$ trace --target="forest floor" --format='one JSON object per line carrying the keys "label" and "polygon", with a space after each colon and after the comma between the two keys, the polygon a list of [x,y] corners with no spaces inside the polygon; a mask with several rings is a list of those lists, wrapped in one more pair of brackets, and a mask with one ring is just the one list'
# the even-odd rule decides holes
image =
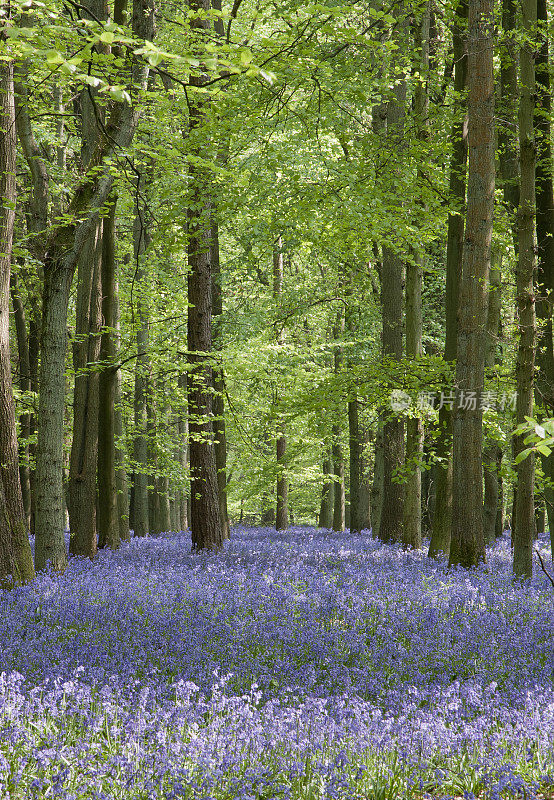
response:
{"label": "forest floor", "polygon": [[[114,800],[167,798],[269,800],[276,798],[395,800],[399,798],[553,798],[554,790],[554,591],[539,569],[531,585],[511,582],[509,542],[502,540],[490,554],[488,565],[474,572],[447,571],[445,564],[370,539],[300,527],[280,535],[269,529],[235,528],[223,554],[191,554],[188,534],[134,540],[116,552],[102,552],[94,562],[73,558],[65,575],[43,574],[31,585],[0,594],[0,798],[46,798]],[[546,564],[551,564],[546,539],[538,542]]]}

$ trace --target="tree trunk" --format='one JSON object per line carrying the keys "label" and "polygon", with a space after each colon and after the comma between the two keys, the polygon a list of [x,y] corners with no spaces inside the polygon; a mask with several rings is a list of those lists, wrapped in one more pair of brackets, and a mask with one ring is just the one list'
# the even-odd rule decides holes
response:
{"label": "tree trunk", "polygon": [[[453,148],[450,161],[449,196],[459,204],[460,210],[449,214],[448,221],[446,264],[446,333],[444,357],[447,362],[454,364],[456,357],[457,320],[459,301],[459,287],[462,269],[464,222],[463,210],[466,194],[467,147],[467,111],[454,121],[451,134]],[[435,480],[435,501],[433,510],[432,529],[428,557],[436,557],[441,553],[449,556],[452,524],[452,408],[444,402],[439,409],[439,433],[436,445],[437,461],[434,468]],[[467,85],[467,42],[465,28],[468,12],[467,0],[458,0],[453,35],[454,65],[454,84],[455,96],[460,102]]]}
{"label": "tree trunk", "polygon": [[[73,274],[85,244],[93,237],[98,225],[99,211],[107,201],[114,183],[113,158],[130,145],[140,117],[139,105],[134,102],[116,104],[113,115],[106,126],[102,143],[96,151],[93,161],[94,170],[89,171],[76,190],[64,220],[54,227],[45,250],[46,254],[44,263],[45,279],[41,344],[41,358],[36,480],[36,521],[35,566],[42,570],[49,560],[55,569],[63,569],[67,562],[64,537],[63,459],[64,382],[68,301]],[[136,38],[151,40],[153,35],[153,8],[149,0],[134,0],[132,26]],[[149,70],[148,64],[137,57],[132,61],[132,83],[134,90],[145,89]]]}
{"label": "tree trunk", "polygon": [[379,422],[377,428],[375,442],[374,475],[371,493],[372,531],[372,536],[379,539],[381,513],[382,509],[384,468],[383,431],[383,425]]}
{"label": "tree trunk", "polygon": [[[137,302],[136,300],[138,327],[136,336],[137,356],[135,366],[134,407],[134,421],[135,435],[133,447],[134,467],[133,515],[134,529],[134,536],[145,537],[151,529],[150,522],[150,507],[148,485],[149,481],[148,406],[150,363],[149,354],[149,329],[147,287],[144,263],[144,255],[150,241],[149,222],[146,205],[137,199],[134,219],[134,257],[136,265],[135,274],[135,284],[137,288]],[[145,183],[149,181],[151,176],[151,166],[145,178],[138,178],[137,198],[140,191],[145,192]]]}
{"label": "tree trunk", "polygon": [[[179,447],[181,468],[184,481],[189,469],[188,460],[188,415],[180,410],[179,419]],[[180,493],[179,524],[179,530],[186,531],[189,526],[189,518],[188,511],[190,502],[183,482]],[[183,389],[185,398],[186,398],[186,389],[187,383],[186,374],[182,374],[179,378],[179,388]]]}
{"label": "tree trunk", "polygon": [[362,482],[363,468],[362,453],[363,445],[359,421],[359,401],[357,395],[348,401],[349,445],[349,464],[350,472],[349,493],[350,509],[349,528],[351,534],[360,534],[366,525],[367,514],[364,513],[362,490]]}
{"label": "tree trunk", "polygon": [[[502,457],[502,450],[496,440],[486,443],[483,455],[484,489],[484,537],[486,545],[493,545],[496,538],[497,514],[500,490],[500,478],[499,469]],[[485,367],[487,372],[492,372],[496,359],[496,355],[501,316],[501,265],[497,261],[499,257],[496,253],[495,258],[491,262],[489,295],[486,338],[486,358]]]}
{"label": "tree trunk", "polygon": [[101,272],[102,313],[104,330],[102,331],[100,359],[102,363],[102,370],[99,377],[98,469],[98,488],[99,500],[97,522],[99,547],[118,548],[120,543],[120,530],[118,516],[118,490],[116,472],[115,416],[117,384],[117,370],[115,364],[117,358],[116,335],[116,298],[117,284],[115,254],[115,215],[117,198],[113,195],[108,216],[103,219],[103,246]]}
{"label": "tree trunk", "polygon": [[[218,365],[213,374],[214,389],[213,402],[213,419],[215,446],[215,450],[220,506],[220,512],[225,539],[229,538],[230,531],[227,501],[227,449],[224,396],[225,390],[225,383],[222,365]],[[223,312],[222,291],[222,280],[220,260],[219,235],[218,223],[212,219],[211,234],[212,301],[213,343],[214,350],[220,350],[222,346],[220,325]]]}
{"label": "tree trunk", "polygon": [[73,435],[67,492],[71,536],[69,549],[71,554],[94,557],[97,549],[96,512],[96,490],[99,406],[99,381],[98,364],[100,353],[101,305],[101,274],[103,221],[99,221],[95,239],[86,246],[79,262],[78,273],[76,330],[73,348],[73,361],[75,372]]}
{"label": "tree trunk", "polygon": [[332,529],[337,532],[341,532],[345,530],[345,495],[344,472],[344,458],[342,446],[340,440],[340,426],[334,425],[332,429],[333,444],[332,446],[333,470],[335,478],[333,488],[333,520]]}
{"label": "tree trunk", "polygon": [[[345,530],[345,495],[344,472],[344,458],[341,440],[341,430],[339,424],[333,424],[332,429],[332,454],[334,477],[333,530],[339,532]],[[344,332],[345,319],[342,307],[337,313],[333,331],[333,337],[336,343],[334,347],[334,371],[337,376],[343,368],[343,349],[339,342]]]}
{"label": "tree trunk", "polygon": [[[409,417],[406,424],[406,463],[407,467],[402,538],[404,548],[418,549],[422,546],[421,497],[421,465],[423,454],[424,431],[422,417]],[[423,7],[420,20],[417,19],[414,38],[417,51],[414,67],[420,76],[414,91],[414,113],[418,140],[425,144],[428,140],[429,114],[428,82],[429,76],[429,44],[431,4],[428,0]],[[406,358],[418,359],[422,354],[422,306],[423,254],[413,253],[413,261],[406,264]],[[425,173],[423,168],[418,167],[418,178],[423,186]]]}
{"label": "tree trunk", "polygon": [[[10,291],[14,313],[14,318],[18,351],[19,373],[19,388],[24,392],[31,391],[31,373],[25,308],[20,293],[16,274],[12,273],[10,277]],[[19,458],[19,471],[23,504],[28,533],[31,528],[31,473],[29,459],[30,454],[29,441],[31,433],[32,415],[29,411],[20,415]]]}
{"label": "tree trunk", "polygon": [[[318,520],[318,527],[325,529],[331,529],[333,520],[333,510],[334,490],[332,481],[325,478],[322,487],[320,510]],[[324,476],[330,476],[332,473],[332,460],[328,457],[323,460],[323,472]]]}
{"label": "tree trunk", "polygon": [[[517,258],[518,252],[517,212],[519,204],[519,165],[518,142],[518,62],[517,25],[518,5],[516,0],[502,0],[502,23],[503,35],[500,48],[500,101],[498,133],[499,162],[504,204],[511,224],[513,246]],[[514,483],[511,522],[512,544],[515,533],[516,520],[517,488]],[[512,444],[512,455],[517,446],[514,438]]]}
{"label": "tree trunk", "polygon": [[[115,474],[117,498],[117,517],[120,541],[130,541],[130,502],[125,451],[125,447],[123,443],[124,428],[121,404],[121,386],[122,382],[121,369],[117,368],[115,372],[114,391],[115,396],[114,403],[114,434],[116,439],[115,448]],[[117,273],[113,301],[114,327],[114,338],[117,355],[120,350],[120,314],[119,307]]]}
{"label": "tree trunk", "polygon": [[[210,249],[211,244],[210,219],[209,177],[198,163],[207,156],[205,144],[206,133],[203,126],[209,100],[206,95],[191,95],[188,136],[189,152],[194,158],[189,164],[190,198],[188,216],[188,301],[189,305],[187,331],[189,374],[187,383],[189,414],[191,491],[191,533],[193,550],[220,549],[224,540],[224,529],[221,517],[212,418],[212,370],[210,362],[212,347],[212,283]],[[188,0],[191,13],[200,12],[201,16],[193,17],[191,26],[194,31],[202,32],[209,29],[210,0]],[[194,87],[202,87],[206,80],[205,75],[190,77]]]}
{"label": "tree trunk", "polygon": [[[278,417],[276,421],[277,430],[276,445],[276,458],[278,474],[276,489],[276,503],[275,526],[277,531],[286,530],[289,522],[288,501],[288,480],[286,474],[286,437],[284,433],[282,420]],[[283,261],[282,238],[279,236],[273,250],[273,297],[276,302],[282,294],[283,284]],[[275,404],[279,405],[280,397],[279,388],[276,388]],[[282,346],[283,342],[282,336],[278,336],[277,341],[278,346]]]}
{"label": "tree trunk", "polygon": [[[488,303],[488,288],[494,200],[495,165],[494,158],[494,81],[493,58],[493,0],[469,0],[468,49],[468,134],[469,158],[467,204],[457,339],[456,385],[459,393],[453,420],[453,480],[452,537],[449,563],[469,568],[485,560],[483,525],[482,451],[482,410],[480,400],[484,385],[485,337]],[[469,392],[475,392],[477,401],[464,408],[463,402]]]}
{"label": "tree trunk", "polygon": [[[539,334],[536,357],[537,367],[535,390],[535,400],[538,406],[543,408],[547,416],[554,415],[554,362],[552,313],[554,297],[554,194],[552,168],[551,129],[551,93],[549,65],[548,15],[546,0],[537,0],[537,14],[539,23],[538,40],[540,45],[536,55],[536,101],[535,124],[536,158],[536,187],[537,286],[536,311]],[[548,518],[548,526],[554,541],[554,456],[541,457],[545,481],[544,493]]]}
{"label": "tree trunk", "polygon": [[[403,484],[398,481],[398,473],[403,467],[405,458],[404,421],[402,417],[388,414],[383,427],[383,491],[379,530],[379,537],[384,543],[401,542],[403,533],[405,489]],[[405,272],[403,259],[398,253],[384,246],[381,288],[382,314],[382,352],[385,359],[400,360],[403,353],[403,309]],[[402,143],[405,114],[406,94],[406,82],[404,76],[399,75],[396,82],[394,99],[389,101],[387,116],[387,132],[392,146],[400,147]]]}
{"label": "tree trunk", "polygon": [[9,334],[9,300],[10,274],[16,199],[16,153],[13,63],[9,61],[1,61],[0,67],[0,195],[3,201],[0,207],[0,451],[2,455],[2,463],[0,467],[0,586],[9,586],[34,579],[34,571],[21,492],[19,476],[15,410],[12,387]]}
{"label": "tree trunk", "polygon": [[[525,37],[520,47],[520,95],[519,118],[520,172],[520,202],[518,212],[518,261],[516,271],[516,284],[519,336],[516,370],[517,395],[516,416],[518,424],[524,423],[533,413],[533,403],[536,335],[535,326],[535,294],[534,285],[535,251],[534,222],[535,198],[534,94],[535,90],[534,37],[537,18],[537,0],[522,0],[522,31]],[[534,453],[517,464],[517,498],[513,570],[517,577],[532,578],[532,556],[534,533],[534,476],[535,472]],[[524,449],[524,436],[517,436],[516,441],[516,453]]]}

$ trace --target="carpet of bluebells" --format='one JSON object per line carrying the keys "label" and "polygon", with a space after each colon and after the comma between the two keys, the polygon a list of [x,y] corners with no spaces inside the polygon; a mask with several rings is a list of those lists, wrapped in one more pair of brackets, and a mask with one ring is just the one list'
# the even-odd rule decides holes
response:
{"label": "carpet of bluebells", "polygon": [[[370,539],[301,527],[280,535],[269,529],[237,529],[222,555],[190,554],[190,536],[182,534],[134,540],[116,552],[102,552],[94,562],[73,558],[65,575],[43,574],[31,585],[0,594],[0,798],[116,799],[163,798],[270,800],[277,798],[392,800],[399,798],[554,798],[554,590],[538,567],[531,585],[511,582],[509,544],[503,539],[491,553],[486,567],[472,572],[447,570],[444,564]],[[539,543],[546,565],[551,563],[546,538]]]}

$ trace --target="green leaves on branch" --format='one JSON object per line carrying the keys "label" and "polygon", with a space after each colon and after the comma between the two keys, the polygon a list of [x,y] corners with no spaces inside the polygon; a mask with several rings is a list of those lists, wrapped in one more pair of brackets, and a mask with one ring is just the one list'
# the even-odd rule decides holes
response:
{"label": "green leaves on branch", "polygon": [[513,433],[517,436],[521,436],[526,435],[523,443],[530,446],[519,452],[515,458],[515,463],[518,464],[526,458],[532,453],[538,453],[545,456],[549,456],[554,448],[554,419],[549,419],[540,424],[531,417],[526,417],[526,423],[519,424]]}

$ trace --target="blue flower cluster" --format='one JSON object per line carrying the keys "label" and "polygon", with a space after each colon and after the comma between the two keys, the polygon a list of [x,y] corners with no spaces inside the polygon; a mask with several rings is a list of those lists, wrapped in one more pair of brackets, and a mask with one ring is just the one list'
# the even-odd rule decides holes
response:
{"label": "blue flower cluster", "polygon": [[190,538],[186,534],[134,540],[116,552],[102,552],[94,562],[73,558],[65,574],[41,574],[33,584],[0,594],[0,798],[114,799],[179,798],[266,800],[273,798],[455,798],[553,797],[554,769],[554,597],[545,576],[539,573],[530,584],[511,582],[509,545],[501,542],[491,554],[487,567],[468,573],[369,539],[302,527],[279,535],[270,529],[237,529],[222,554],[190,554]]}

